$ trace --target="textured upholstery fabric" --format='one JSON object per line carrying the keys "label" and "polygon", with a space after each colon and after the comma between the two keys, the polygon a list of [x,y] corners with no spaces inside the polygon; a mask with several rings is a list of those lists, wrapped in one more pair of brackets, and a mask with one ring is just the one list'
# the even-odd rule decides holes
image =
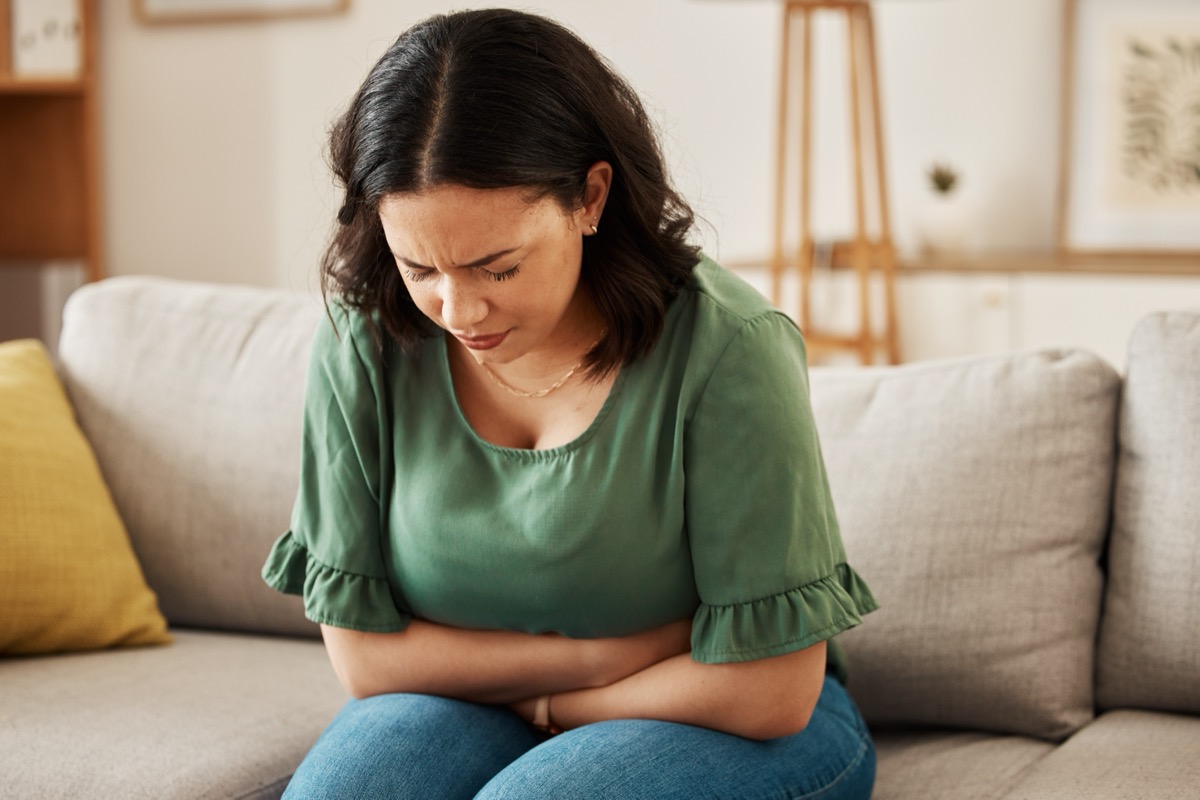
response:
{"label": "textured upholstery fabric", "polygon": [[1113,711],[1101,716],[1040,761],[1007,796],[1005,800],[1080,800],[1084,798],[1103,798],[1107,800],[1191,800],[1200,794],[1200,718],[1165,713],[1141,711]]}
{"label": "textured upholstery fabric", "polygon": [[849,559],[873,588],[882,608],[866,624],[839,637],[850,655],[850,687],[871,724],[925,724],[1061,739],[1091,718],[1093,657],[1102,583],[1099,559],[1108,519],[1119,377],[1107,364],[1084,352],[1045,351],[864,370],[813,369],[811,394]]}
{"label": "textured upholstery fabric", "polygon": [[282,291],[188,283],[148,278],[117,278],[84,287],[68,300],[60,346],[63,377],[84,431],[91,442],[151,587],[158,593],[161,609],[172,625],[315,635],[317,627],[305,620],[299,599],[280,596],[264,585],[258,571],[274,539],[287,528],[298,479],[300,418],[306,358],[321,308]]}
{"label": "textured upholstery fabric", "polygon": [[1098,652],[1098,702],[1105,708],[1130,707],[1200,712],[1200,557],[1200,312],[1155,314],[1141,321],[1130,338],[1128,375],[1121,405],[1118,460],[1105,613]]}
{"label": "textured upholstery fabric", "polygon": [[[1200,717],[1140,711],[1107,712],[1059,747],[1006,730],[1061,736],[1091,715],[1091,661],[1101,595],[1097,562],[1108,512],[1117,389],[1113,372],[1083,354],[1048,352],[864,371],[813,370],[814,404],[849,555],[881,600],[882,610],[840,638],[850,653],[850,688],[876,726],[879,761],[876,800],[987,798],[1046,800],[1197,797]],[[64,335],[66,380],[118,501],[151,577],[177,616],[251,630],[312,632],[298,605],[265,589],[256,573],[273,539],[286,527],[294,489],[303,365],[320,310],[287,299],[287,293],[113,278],[73,298]],[[0,794],[6,797],[267,798],[279,796],[290,774],[345,698],[318,642],[175,629],[175,645],[45,657],[0,658]],[[1184,703],[1198,673],[1186,636],[1196,630],[1197,525],[1186,501],[1195,497],[1194,385],[1196,354],[1168,336],[1194,341],[1188,318],[1173,315],[1150,321],[1135,337],[1123,421],[1117,514],[1123,521],[1108,562],[1115,582],[1101,644],[1101,702]],[[909,729],[895,732],[879,725],[888,719]],[[922,724],[971,730],[924,730]],[[1130,637],[1145,628],[1154,639]]]}
{"label": "textured upholstery fabric", "polygon": [[81,432],[46,351],[39,341],[25,340],[0,344],[0,653],[19,654],[44,653],[171,641],[153,595],[147,586],[92,451]]}
{"label": "textured upholstery fabric", "polygon": [[929,731],[882,731],[875,734],[878,763],[874,800],[992,800],[1003,797],[1037,761],[1053,749],[1053,745],[1027,737],[1001,736],[969,732]]}
{"label": "textured upholstery fabric", "polygon": [[174,630],[176,643],[167,648],[133,648],[84,654],[0,660],[0,795],[17,798],[107,798],[138,799],[279,797],[294,768],[346,700],[319,642]]}

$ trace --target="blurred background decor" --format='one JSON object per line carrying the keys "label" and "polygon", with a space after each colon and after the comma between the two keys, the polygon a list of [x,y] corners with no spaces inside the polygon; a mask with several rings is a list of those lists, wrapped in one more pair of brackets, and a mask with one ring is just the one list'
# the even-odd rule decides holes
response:
{"label": "blurred background decor", "polygon": [[1058,236],[1060,249],[1069,254],[1085,253],[1145,258],[1200,255],[1200,4],[1194,0],[1066,0],[1063,47],[1064,97],[1061,153],[1062,189]]}
{"label": "blurred background decor", "polygon": [[[799,281],[798,322],[805,335],[811,361],[817,362],[832,353],[852,353],[864,364],[874,363],[880,355],[889,363],[899,363],[894,278],[896,255],[891,230],[880,83],[872,6],[867,0],[783,0],[782,9],[774,185],[773,240],[770,261],[772,301],[782,305],[784,274],[794,271]],[[848,236],[832,240],[829,233],[814,228],[814,171],[814,164],[828,149],[814,142],[814,117],[823,111],[813,97],[816,68],[814,30],[820,15],[833,18],[845,35],[846,107],[849,124],[845,139],[849,151],[852,224]],[[854,270],[857,314],[848,331],[834,328],[827,320],[816,320],[812,295],[818,260],[830,267],[847,266]],[[794,201],[797,226],[789,225],[789,207]]]}
{"label": "blurred background decor", "polygon": [[[87,1],[82,72],[75,78],[36,79],[11,75],[11,0],[0,2],[0,339],[36,336],[53,348],[63,300],[96,263],[104,276],[140,275],[279,288],[319,299],[316,268],[339,202],[325,156],[328,129],[376,59],[404,28],[447,7],[444,0],[355,0],[343,13],[273,18],[266,24],[144,24],[133,0]],[[1040,346],[1084,346],[1121,366],[1132,325],[1150,311],[1200,303],[1200,258],[1061,256],[1056,244],[1064,0],[898,0],[872,3],[888,176],[888,197],[897,262],[895,280],[899,350],[905,362]],[[579,32],[611,60],[639,91],[663,136],[664,154],[678,187],[704,221],[697,238],[706,252],[770,295],[782,0],[541,0],[537,8]],[[824,327],[853,330],[860,297],[853,269],[834,269],[830,242],[853,238],[853,213],[845,21],[833,12],[814,18],[812,228],[819,233],[814,309]],[[927,173],[932,161],[945,159],[961,176],[953,192],[970,211],[963,256],[926,256],[919,245],[922,210],[934,200]],[[68,172],[48,205],[26,191],[30,177],[49,170]],[[28,110],[68,120],[54,135],[28,135]],[[798,281],[794,271],[784,276],[781,308],[798,319]],[[49,152],[58,141],[76,156],[33,157],[13,144],[19,138]],[[1135,11],[1164,1],[1120,0]],[[497,0],[461,0],[460,7],[493,6]],[[15,247],[33,238],[37,250]]]}
{"label": "blurred background decor", "polygon": [[141,21],[148,24],[171,23],[241,21],[282,17],[296,17],[319,16],[344,12],[349,6],[349,0],[135,0],[136,13]]}
{"label": "blurred background decor", "polygon": [[926,172],[930,190],[930,201],[923,210],[919,225],[919,245],[922,255],[937,257],[954,257],[964,255],[968,237],[970,220],[960,190],[961,179],[957,170],[947,163],[941,162],[932,165]]}
{"label": "blurred background decor", "polygon": [[102,197],[98,107],[96,0],[0,0],[0,339],[37,335],[53,347],[60,325],[63,299],[84,280],[97,280],[104,275],[105,235]]}

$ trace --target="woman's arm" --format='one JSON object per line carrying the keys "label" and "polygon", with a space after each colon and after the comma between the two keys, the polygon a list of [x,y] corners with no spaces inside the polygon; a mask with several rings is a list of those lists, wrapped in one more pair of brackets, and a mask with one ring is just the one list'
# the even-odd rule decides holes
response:
{"label": "woman's arm", "polygon": [[[675,656],[610,685],[552,695],[549,714],[553,723],[567,730],[591,722],[622,718],[645,718],[686,723],[760,740],[793,734],[805,728],[821,692],[825,672],[826,644],[822,641],[803,650],[780,656],[738,663],[704,664],[694,662],[689,655]],[[531,720],[537,699],[516,704],[516,711]]]}
{"label": "woman's arm", "polygon": [[525,697],[607,685],[690,649],[690,618],[626,637],[573,639],[557,635],[533,635],[514,632],[463,630],[414,619],[405,630],[395,633],[367,633],[325,625],[321,626],[330,660],[343,687],[356,698],[395,692],[425,693],[485,703],[508,703]]}

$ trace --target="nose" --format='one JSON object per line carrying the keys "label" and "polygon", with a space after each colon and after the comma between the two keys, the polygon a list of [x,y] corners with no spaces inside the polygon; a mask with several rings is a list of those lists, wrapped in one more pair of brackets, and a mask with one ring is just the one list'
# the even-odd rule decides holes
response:
{"label": "nose", "polygon": [[477,332],[479,324],[486,318],[489,309],[487,300],[476,286],[472,286],[469,274],[460,276],[446,276],[441,282],[441,316],[446,328],[460,332]]}

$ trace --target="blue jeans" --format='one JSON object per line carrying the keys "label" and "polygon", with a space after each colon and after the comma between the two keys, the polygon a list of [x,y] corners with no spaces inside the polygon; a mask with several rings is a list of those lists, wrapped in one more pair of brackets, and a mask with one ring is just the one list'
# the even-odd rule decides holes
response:
{"label": "blue jeans", "polygon": [[561,800],[709,798],[758,800],[868,798],[874,781],[875,753],[868,731],[851,699],[836,679],[828,676],[808,727],[792,736],[761,742],[693,726],[651,720],[620,720],[590,724],[548,739],[507,709],[424,695],[395,694],[350,701],[317,742],[297,770],[284,798],[336,798],[343,800],[376,798]]}

